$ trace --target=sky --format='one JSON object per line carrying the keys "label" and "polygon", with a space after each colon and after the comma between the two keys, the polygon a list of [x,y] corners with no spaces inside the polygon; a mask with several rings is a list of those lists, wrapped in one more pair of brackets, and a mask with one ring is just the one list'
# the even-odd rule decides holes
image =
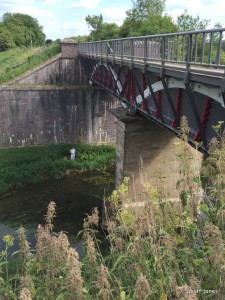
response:
{"label": "sky", "polygon": [[[89,34],[90,31],[85,20],[85,16],[90,15],[96,15],[103,14],[103,22],[114,22],[121,25],[126,16],[126,11],[132,8],[132,0],[0,0],[0,19],[6,12],[15,13],[21,13],[30,15],[38,21],[39,25],[43,26],[43,31],[46,35],[46,39],[62,39],[82,35]],[[216,23],[220,22],[225,28],[225,4],[224,0],[197,0],[194,2],[191,0],[166,0],[166,8],[165,13],[171,16],[176,21],[177,16],[181,15],[186,8],[189,14],[195,17],[199,15],[200,19],[206,19],[211,21],[209,28],[213,28]]]}

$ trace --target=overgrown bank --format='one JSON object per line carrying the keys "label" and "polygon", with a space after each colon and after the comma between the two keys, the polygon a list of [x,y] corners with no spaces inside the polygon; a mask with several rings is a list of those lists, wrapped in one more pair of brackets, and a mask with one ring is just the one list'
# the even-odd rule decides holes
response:
{"label": "overgrown bank", "polygon": [[76,144],[76,159],[73,161],[69,159],[69,149],[75,145],[67,144],[57,144],[55,145],[41,146],[19,147],[14,148],[0,149],[0,195],[13,190],[18,189],[27,185],[50,179],[59,179],[64,177],[66,173],[79,171],[102,170],[110,167],[114,165],[115,157],[115,149],[113,146]]}
{"label": "overgrown bank", "polygon": [[60,53],[60,43],[55,41],[52,45],[43,47],[25,49],[15,48],[4,52],[0,52],[0,84],[9,81],[35,67],[41,64],[59,53]]}
{"label": "overgrown bank", "polygon": [[97,209],[93,209],[92,214],[84,220],[82,235],[86,253],[85,257],[81,261],[76,250],[70,247],[66,234],[62,232],[58,234],[54,233],[53,222],[56,208],[54,202],[50,202],[45,225],[39,225],[37,231],[37,242],[35,252],[30,251],[23,227],[18,230],[21,249],[14,270],[9,268],[7,251],[13,244],[13,238],[9,235],[3,237],[5,244],[5,249],[0,255],[2,272],[0,276],[1,281],[0,290],[1,299],[39,300],[110,300],[198,300],[223,300],[225,293],[225,230],[224,214],[225,210],[224,191],[225,183],[225,134],[221,138],[220,143],[213,139],[210,148],[210,154],[204,166],[205,188],[202,196],[200,174],[196,176],[191,167],[190,160],[194,159],[193,155],[188,149],[186,135],[188,125],[182,122],[183,130],[182,142],[177,146],[177,156],[179,160],[181,177],[177,185],[180,197],[179,203],[165,201],[163,187],[156,189],[147,183],[143,184],[143,193],[138,201],[144,201],[145,209],[140,213],[122,208],[120,202],[132,203],[132,196],[129,192],[129,179],[125,178],[124,183],[110,197],[112,214],[108,221],[108,234],[106,238],[110,244],[108,255],[102,255],[99,246],[97,231],[99,224],[99,215]]}

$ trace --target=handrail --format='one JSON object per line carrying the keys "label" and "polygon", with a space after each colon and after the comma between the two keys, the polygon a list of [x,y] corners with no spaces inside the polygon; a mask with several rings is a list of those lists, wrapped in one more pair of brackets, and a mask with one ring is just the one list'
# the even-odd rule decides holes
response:
{"label": "handrail", "polygon": [[119,58],[122,60],[139,60],[146,64],[156,63],[162,65],[166,63],[183,65],[187,70],[192,66],[214,69],[225,69],[225,38],[224,36],[225,28],[221,28],[219,29],[197,30],[196,31],[182,32],[135,37],[131,37],[118,39],[89,42],[79,43],[78,46],[78,51],[80,55],[87,55],[110,58],[112,59]]}

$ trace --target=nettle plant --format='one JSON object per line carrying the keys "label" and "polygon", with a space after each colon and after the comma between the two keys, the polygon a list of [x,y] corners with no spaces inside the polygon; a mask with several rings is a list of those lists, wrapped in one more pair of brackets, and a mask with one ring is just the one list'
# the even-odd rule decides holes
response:
{"label": "nettle plant", "polygon": [[[107,230],[106,239],[108,243],[108,253],[102,253],[99,238],[99,213],[95,207],[92,214],[85,219],[82,232],[85,254],[83,258],[79,259],[77,252],[71,248],[65,233],[56,234],[53,230],[53,219],[55,215],[55,205],[51,202],[48,209],[45,226],[39,226],[37,232],[37,243],[35,252],[31,254],[25,238],[24,231],[20,229],[20,240],[21,248],[19,252],[16,271],[10,272],[7,253],[8,249],[13,243],[9,236],[5,237],[6,250],[1,257],[5,262],[2,266],[0,293],[1,299],[49,299],[74,299],[110,299],[127,300],[138,299],[169,300],[222,299],[225,294],[225,261],[224,238],[224,167],[225,143],[224,134],[220,135],[220,141],[213,140],[210,146],[209,156],[205,160],[202,168],[202,173],[196,174],[191,167],[191,162],[194,158],[187,144],[188,125],[186,119],[182,117],[181,128],[181,140],[177,145],[177,155],[180,165],[180,180],[176,183],[180,195],[178,203],[167,201],[162,189],[157,189],[151,186],[146,182],[143,186],[143,193],[138,201],[143,201],[144,209],[137,211],[123,208],[123,202],[129,203],[133,201],[129,185],[129,178],[125,178],[123,184],[111,194],[107,207]],[[218,124],[216,128],[218,135],[222,124]]]}

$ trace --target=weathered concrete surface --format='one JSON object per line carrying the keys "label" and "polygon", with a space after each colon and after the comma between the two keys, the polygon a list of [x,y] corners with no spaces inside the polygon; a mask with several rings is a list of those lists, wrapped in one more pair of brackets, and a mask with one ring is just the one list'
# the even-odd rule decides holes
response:
{"label": "weathered concrete surface", "polygon": [[[174,144],[181,141],[175,135],[144,118],[140,117],[135,117],[129,116],[124,108],[119,108],[111,111],[117,118],[116,167],[116,186],[118,187],[122,182],[124,177],[129,177],[131,190],[133,189],[133,195],[141,195],[143,191],[143,185],[147,183],[156,188],[163,190],[164,195],[169,199],[177,199],[179,196],[176,184],[179,178],[179,163],[176,154],[177,150]],[[197,172],[201,166],[202,154],[198,152],[190,146],[187,145],[193,153],[195,158],[193,161],[193,170]],[[140,197],[136,198],[141,201]]]}
{"label": "weathered concrete surface", "polygon": [[88,85],[77,56],[76,48],[76,44],[72,43],[65,43],[61,46],[62,52],[62,56],[59,54],[45,63],[22,75],[5,85],[0,87],[0,146],[14,146],[70,142],[75,143],[80,139],[87,143],[115,142],[116,134],[115,118],[108,110],[120,106],[118,99],[101,89]]}
{"label": "weathered concrete surface", "polygon": [[98,143],[115,141],[116,136],[115,131],[114,117],[110,114],[109,109],[117,107],[118,103],[101,89],[95,90],[87,86],[67,90],[58,88],[52,89],[37,89],[37,87],[26,90],[22,88],[18,89],[8,89],[0,92],[0,146],[10,146],[36,144],[63,143],[64,142],[75,142],[80,139],[87,143],[97,142]]}

